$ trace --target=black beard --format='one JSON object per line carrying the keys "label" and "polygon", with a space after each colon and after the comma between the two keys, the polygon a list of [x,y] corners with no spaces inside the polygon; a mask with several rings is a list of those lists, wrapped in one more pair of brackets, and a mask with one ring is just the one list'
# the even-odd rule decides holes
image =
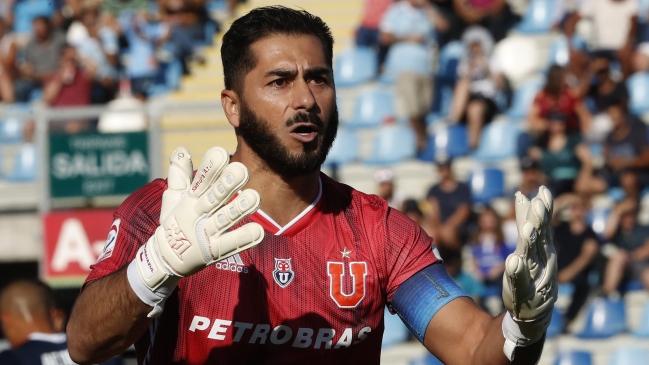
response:
{"label": "black beard", "polygon": [[321,133],[324,128],[324,135],[321,139],[319,134],[313,142],[303,144],[303,152],[296,154],[292,154],[273,131],[268,120],[260,117],[241,99],[240,108],[240,121],[237,132],[260,159],[264,161],[271,170],[281,176],[290,178],[305,175],[319,170],[324,162],[336,136],[339,122],[337,106],[335,106],[325,130],[323,121],[314,113],[300,112],[285,122],[287,127],[296,123],[309,122],[317,126]]}

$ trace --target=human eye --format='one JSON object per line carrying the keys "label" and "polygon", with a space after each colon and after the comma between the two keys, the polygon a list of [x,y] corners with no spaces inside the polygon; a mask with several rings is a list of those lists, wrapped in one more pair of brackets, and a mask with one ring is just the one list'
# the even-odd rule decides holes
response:
{"label": "human eye", "polygon": [[312,78],[311,82],[312,82],[316,85],[325,85],[329,83],[328,79],[326,77],[322,76],[316,76]]}
{"label": "human eye", "polygon": [[286,86],[287,82],[287,80],[282,78],[274,80],[270,83],[270,85],[271,87],[276,88],[278,89],[283,87]]}

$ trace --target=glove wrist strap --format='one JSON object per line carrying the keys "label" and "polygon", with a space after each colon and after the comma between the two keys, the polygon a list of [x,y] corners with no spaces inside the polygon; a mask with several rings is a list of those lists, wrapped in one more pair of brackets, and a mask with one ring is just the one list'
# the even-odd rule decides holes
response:
{"label": "glove wrist strap", "polygon": [[514,319],[508,311],[503,318],[502,329],[505,340],[503,351],[507,358],[511,361],[513,360],[516,347],[525,347],[533,344],[541,339],[546,330],[551,318],[551,311],[549,311],[549,315],[547,314],[542,315],[538,320],[528,321],[519,321]]}
{"label": "glove wrist strap", "polygon": [[168,274],[160,261],[155,249],[155,234],[145,245],[141,246],[137,253],[135,258],[129,265],[127,269],[127,278],[132,289],[141,301],[154,308],[147,317],[158,317],[162,312],[166,298],[170,296],[181,278],[177,276]]}

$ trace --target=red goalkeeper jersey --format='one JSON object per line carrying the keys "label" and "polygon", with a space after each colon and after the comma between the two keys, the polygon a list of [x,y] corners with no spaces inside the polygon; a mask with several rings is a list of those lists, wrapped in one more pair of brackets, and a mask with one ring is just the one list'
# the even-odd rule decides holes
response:
{"label": "red goalkeeper jersey", "polygon": [[[322,174],[319,193],[316,201],[286,226],[281,227],[261,210],[241,222],[259,222],[265,228],[265,238],[258,246],[211,265],[198,273],[181,280],[171,297],[167,299],[162,315],[153,321],[149,329],[135,344],[139,364],[363,364],[378,364],[380,359],[384,306],[390,301],[400,284],[419,271],[437,261],[438,257],[432,248],[432,239],[413,221],[391,208],[379,197],[361,193]],[[165,180],[155,180],[132,194],[116,212],[107,245],[85,283],[107,276],[127,265],[158,226],[162,194],[166,188]]]}

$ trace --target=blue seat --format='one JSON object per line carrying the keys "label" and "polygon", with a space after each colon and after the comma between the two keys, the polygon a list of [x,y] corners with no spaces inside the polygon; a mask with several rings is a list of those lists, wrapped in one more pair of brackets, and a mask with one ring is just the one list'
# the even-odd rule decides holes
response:
{"label": "blue seat", "polygon": [[618,334],[624,332],[626,328],[626,317],[625,313],[624,302],[620,300],[613,300],[605,298],[594,298],[587,308],[586,317],[586,323],[585,327],[581,333],[577,334],[577,337],[585,339],[608,338]]}
{"label": "blue seat", "polygon": [[644,305],[638,326],[636,328],[632,333],[635,337],[642,338],[649,338],[649,300]]}
{"label": "blue seat", "polygon": [[406,71],[432,75],[432,60],[427,50],[423,49],[418,45],[406,43],[398,43],[391,46],[386,58],[383,68],[383,72],[378,80],[385,84],[392,84],[399,73]]}
{"label": "blue seat", "polygon": [[513,121],[517,121],[525,119],[533,103],[535,96],[543,88],[543,82],[534,80],[526,83],[515,90],[511,106],[505,113],[507,117]]}
{"label": "blue seat", "polygon": [[484,169],[473,172],[470,177],[469,181],[473,202],[487,204],[493,199],[504,195],[504,175],[502,170],[496,169]]}
{"label": "blue seat", "polygon": [[649,112],[649,73],[637,73],[630,76],[626,81],[626,85],[630,95],[629,109],[634,114],[638,115]]}
{"label": "blue seat", "polygon": [[334,165],[340,166],[354,161],[358,158],[359,142],[356,134],[351,131],[341,128],[338,132],[337,136],[325,161],[324,166],[328,167]]}
{"label": "blue seat", "polygon": [[347,50],[337,56],[334,65],[334,77],[337,87],[351,87],[359,85],[374,79],[377,75],[378,63],[377,55],[372,49],[365,47],[360,47]]}
{"label": "blue seat", "polygon": [[180,87],[180,83],[182,76],[182,64],[178,59],[174,59],[167,63],[161,63],[156,76],[154,83],[148,91],[149,96],[155,96],[165,94],[171,90],[176,90]]}
{"label": "blue seat", "polygon": [[37,162],[36,147],[32,143],[28,144],[24,144],[18,151],[15,157],[14,164],[12,171],[4,177],[7,182],[28,182],[35,181],[37,174]]}
{"label": "blue seat", "polygon": [[638,17],[638,21],[642,24],[647,24],[648,22],[649,10],[649,0],[640,0],[639,3]]}
{"label": "blue seat", "polygon": [[18,118],[9,118],[0,121],[0,143],[8,144],[19,143],[23,141],[23,131],[24,121]]}
{"label": "blue seat", "polygon": [[595,233],[602,237],[605,229],[607,220],[611,210],[604,208],[594,208],[588,212],[586,216],[586,221],[591,227]]}
{"label": "blue seat", "polygon": [[51,16],[54,11],[53,2],[44,0],[26,0],[28,1],[18,2],[14,8],[15,19],[14,26],[14,32],[19,33],[30,33],[32,30],[32,20],[38,16]]}
{"label": "blue seat", "polygon": [[546,338],[550,339],[557,336],[561,334],[563,327],[563,315],[559,309],[555,306],[553,310],[552,318],[546,333]]}
{"label": "blue seat", "polygon": [[457,69],[460,59],[464,53],[465,47],[461,41],[454,41],[445,45],[440,51],[438,63],[438,69],[436,77],[438,81],[447,82],[454,82],[457,78]]}
{"label": "blue seat", "polygon": [[449,158],[454,158],[464,156],[468,153],[468,144],[466,127],[463,125],[452,125],[447,127],[438,129],[435,134],[428,137],[428,142],[426,150],[422,152],[419,156],[420,159],[426,161],[434,161],[440,157]]}
{"label": "blue seat", "polygon": [[355,102],[353,119],[345,126],[352,128],[372,128],[381,125],[386,119],[394,116],[395,112],[394,99],[392,94],[387,91],[375,89],[366,91],[359,95]]}
{"label": "blue seat", "polygon": [[615,202],[619,202],[623,200],[626,196],[625,192],[624,192],[623,188],[619,187],[614,187],[609,189],[608,188],[607,195]]}
{"label": "blue seat", "polygon": [[476,159],[482,161],[497,161],[517,155],[518,147],[518,139],[520,132],[520,128],[512,122],[500,120],[502,121],[495,121],[485,126],[482,131],[478,147],[472,156]]}
{"label": "blue seat", "polygon": [[554,23],[554,8],[556,5],[556,1],[552,0],[533,0],[528,3],[527,9],[520,23],[515,28],[520,32],[526,34],[534,34],[549,33]]}
{"label": "blue seat", "polygon": [[384,314],[384,324],[385,328],[383,337],[382,342],[382,349],[404,342],[408,339],[409,333],[407,328],[398,315],[392,315],[385,307]]}
{"label": "blue seat", "polygon": [[416,155],[416,137],[414,132],[409,127],[393,124],[380,127],[373,142],[372,154],[365,162],[369,164],[389,165],[401,162]]}
{"label": "blue seat", "polygon": [[649,352],[646,348],[636,347],[623,347],[614,351],[610,358],[609,365],[630,365],[645,364],[649,364]]}
{"label": "blue seat", "polygon": [[592,356],[589,352],[583,351],[579,351],[573,350],[573,351],[560,352],[555,360],[554,365],[593,365]]}
{"label": "blue seat", "polygon": [[437,359],[434,355],[430,354],[425,355],[417,358],[410,361],[408,365],[444,365],[441,361]]}

